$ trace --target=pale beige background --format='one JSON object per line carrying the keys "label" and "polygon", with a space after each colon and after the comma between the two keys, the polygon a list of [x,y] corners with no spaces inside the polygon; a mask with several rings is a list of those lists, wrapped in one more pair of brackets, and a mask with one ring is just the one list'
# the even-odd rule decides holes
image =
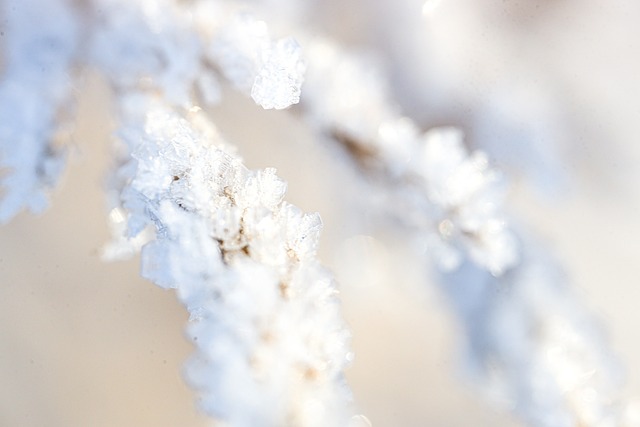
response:
{"label": "pale beige background", "polygon": [[[613,348],[627,367],[627,396],[640,396],[640,346],[638,342],[640,279],[640,190],[638,186],[640,99],[640,30],[635,26],[640,8],[632,1],[559,0],[553,1],[443,0],[439,27],[431,27],[441,48],[427,52],[442,72],[453,69],[457,75],[443,81],[440,96],[451,90],[451,102],[437,102],[427,96],[438,76],[411,92],[407,88],[416,76],[400,67],[394,71],[397,92],[405,108],[426,123],[455,121],[473,134],[472,114],[503,80],[532,90],[549,91],[559,98],[553,107],[566,126],[558,143],[564,153],[563,168],[571,178],[568,190],[551,201],[538,198],[528,186],[514,181],[510,201],[515,213],[529,224],[563,261],[578,293],[606,325]],[[138,277],[136,261],[108,264],[99,261],[100,246],[107,240],[102,186],[108,162],[109,123],[105,89],[92,75],[76,86],[81,103],[69,167],[48,211],[43,216],[22,215],[0,231],[0,426],[203,426],[209,422],[195,411],[192,392],[181,382],[180,368],[191,349],[181,333],[187,316],[170,291],[161,291]],[[378,232],[362,238],[363,228],[353,224],[358,213],[349,212],[349,191],[339,184],[347,172],[335,167],[332,156],[309,140],[307,131],[285,112],[262,112],[241,96],[228,93],[228,103],[211,113],[229,139],[238,144],[250,168],[276,166],[289,184],[289,200],[308,210],[319,210],[326,226],[320,255],[342,281],[345,315],[353,329],[356,359],[348,375],[361,408],[376,427],[415,426],[517,426],[516,422],[484,405],[457,378],[457,332],[455,322],[427,279],[420,259],[391,234]],[[327,28],[338,10],[351,26],[334,24],[344,40],[376,44],[375,22],[390,9],[381,2],[377,12],[359,13],[369,3],[364,0],[349,2],[326,2]],[[394,40],[380,36],[379,47],[393,57]],[[406,58],[406,67],[424,67],[419,58]],[[425,41],[415,40],[414,54]]]}

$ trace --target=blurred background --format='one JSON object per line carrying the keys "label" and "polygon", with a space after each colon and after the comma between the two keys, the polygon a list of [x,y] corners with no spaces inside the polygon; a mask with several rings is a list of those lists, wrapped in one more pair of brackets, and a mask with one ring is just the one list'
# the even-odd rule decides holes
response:
{"label": "blurred background", "polygon": [[[369,54],[390,76],[390,90],[403,111],[423,126],[455,125],[465,129],[469,146],[484,149],[509,178],[509,210],[561,260],[576,292],[606,329],[609,343],[626,369],[625,397],[640,407],[640,313],[640,215],[640,40],[640,3],[633,0],[447,0],[412,1],[323,0],[312,4],[308,24],[355,50]],[[182,331],[188,316],[171,291],[164,291],[139,278],[137,261],[102,263],[99,252],[108,238],[104,198],[105,176],[110,163],[110,136],[116,125],[111,121],[108,90],[98,76],[87,73],[77,82],[78,116],[71,139],[69,167],[48,211],[42,216],[23,214],[0,230],[0,426],[203,426],[211,423],[194,408],[195,395],[181,381],[181,366],[192,350]],[[243,96],[225,88],[223,103],[209,112],[228,140],[238,145],[250,168],[276,167],[289,186],[287,200],[309,211],[319,211],[324,223],[320,259],[338,275],[346,320],[351,325],[356,359],[347,374],[359,407],[375,427],[416,426],[519,426],[518,420],[487,405],[466,386],[460,374],[460,331],[444,300],[432,284],[426,256],[407,247],[401,235],[370,220],[368,213],[354,210],[357,186],[348,185],[352,173],[315,140],[296,115],[286,111],[264,111]]]}

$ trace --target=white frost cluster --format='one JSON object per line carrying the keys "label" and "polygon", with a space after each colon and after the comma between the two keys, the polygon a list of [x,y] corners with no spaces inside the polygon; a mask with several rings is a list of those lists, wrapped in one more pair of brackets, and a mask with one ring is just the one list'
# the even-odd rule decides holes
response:
{"label": "white frost cluster", "polygon": [[305,65],[301,57],[301,48],[293,38],[287,38],[271,41],[266,23],[246,14],[239,14],[230,22],[219,30],[219,34],[208,50],[209,57],[220,66],[222,73],[240,89],[250,94],[256,103],[267,109],[283,109],[299,102],[301,89],[305,70]]}
{"label": "white frost cluster", "polygon": [[2,3],[1,11],[6,23],[3,28],[5,66],[0,84],[0,223],[6,222],[24,208],[40,213],[47,205],[47,190],[54,186],[64,166],[64,149],[55,144],[56,131],[62,132],[66,120],[64,109],[68,109],[71,69],[78,45],[78,24],[75,20],[74,11],[69,9],[62,0],[52,0],[44,3],[37,0],[7,0]]}
{"label": "white frost cluster", "polygon": [[301,49],[298,43],[292,38],[286,38],[279,41],[264,53],[265,58],[252,87],[251,96],[256,103],[267,109],[283,109],[299,102],[305,66],[301,58]]}
{"label": "white frost cluster", "polygon": [[495,275],[501,275],[519,261],[517,240],[508,225],[503,206],[504,189],[500,175],[491,168],[484,153],[477,151],[469,154],[463,144],[461,131],[453,128],[435,128],[423,134],[410,119],[400,116],[387,98],[381,78],[372,68],[356,58],[343,53],[333,45],[323,40],[309,42],[308,52],[309,70],[303,104],[310,118],[316,125],[342,143],[347,154],[363,169],[388,187],[386,204],[395,207],[395,215],[411,226],[419,228],[424,234],[424,238],[439,265],[447,271],[460,267],[466,256]]}
{"label": "white frost cluster", "polygon": [[[150,224],[156,231],[156,237],[142,248],[142,275],[160,286],[174,289],[192,316],[188,331],[199,351],[188,366],[188,378],[202,393],[202,407],[209,413],[234,426],[346,426],[349,393],[343,379],[343,371],[350,358],[348,333],[341,321],[333,278],[319,264],[315,255],[321,223],[318,214],[306,214],[282,200],[287,186],[271,169],[254,172],[246,169],[239,158],[218,148],[215,130],[203,117],[196,117],[190,122],[143,98],[125,99],[124,116],[127,120],[121,134],[131,152],[131,160],[120,169],[130,173],[130,185],[122,190],[123,205],[129,215],[130,233],[133,237]],[[147,111],[143,121],[136,123],[137,111]]]}

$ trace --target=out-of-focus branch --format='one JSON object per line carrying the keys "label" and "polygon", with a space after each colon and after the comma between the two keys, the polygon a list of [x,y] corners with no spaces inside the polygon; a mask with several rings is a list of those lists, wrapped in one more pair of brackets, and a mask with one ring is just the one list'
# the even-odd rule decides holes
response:
{"label": "out-of-focus branch", "polygon": [[556,262],[536,248],[536,243],[528,240],[521,264],[498,279],[468,262],[457,271],[443,276],[441,286],[461,320],[461,325],[466,334],[468,372],[475,386],[499,406],[513,411],[530,425],[543,427],[570,426],[632,426],[631,422],[626,419],[624,403],[620,400],[621,370],[596,322],[571,291]]}
{"label": "out-of-focus branch", "polygon": [[457,268],[467,257],[480,266],[495,275],[500,275],[518,263],[519,258],[517,241],[509,226],[503,205],[504,187],[500,174],[489,166],[488,158],[481,152],[469,153],[464,146],[461,132],[453,128],[435,128],[423,134],[412,120],[397,113],[398,107],[391,102],[385,90],[383,80],[376,71],[355,56],[344,53],[335,45],[325,40],[312,38],[304,45],[309,67],[302,104],[311,125],[320,133],[331,137],[344,148],[344,152],[363,173],[382,187],[383,204],[390,213],[411,227],[418,229],[438,264],[447,271]]}
{"label": "out-of-focus branch", "polygon": [[79,47],[79,26],[73,9],[69,8],[63,0],[43,2],[36,0],[8,0],[2,3],[2,13],[5,20],[2,29],[4,45],[4,67],[0,87],[0,223],[6,222],[23,209],[40,212],[47,206],[47,192],[56,184],[64,166],[64,149],[56,142],[56,132],[64,133],[69,117],[72,67]]}

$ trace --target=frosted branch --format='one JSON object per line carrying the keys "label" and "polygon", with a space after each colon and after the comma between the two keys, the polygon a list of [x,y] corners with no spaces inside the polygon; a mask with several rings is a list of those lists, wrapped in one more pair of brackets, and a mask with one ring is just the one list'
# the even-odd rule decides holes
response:
{"label": "frosted branch", "polygon": [[468,347],[468,364],[475,385],[484,391],[490,399],[515,412],[532,426],[545,427],[583,426],[588,427],[613,426],[627,426],[623,417],[623,404],[619,399],[621,371],[594,321],[566,286],[565,281],[552,260],[540,254],[528,253],[518,267],[498,279],[469,264],[444,279],[442,287],[456,309],[466,332]]}
{"label": "frosted branch", "polygon": [[384,203],[394,211],[396,216],[412,227],[421,231],[437,263],[445,270],[456,269],[467,256],[477,264],[496,275],[502,274],[517,263],[519,257],[516,239],[509,227],[503,209],[503,186],[500,174],[489,167],[488,158],[481,152],[468,153],[462,142],[462,132],[453,128],[437,128],[422,134],[411,120],[396,113],[397,108],[388,99],[382,80],[373,67],[340,51],[337,47],[324,40],[311,40],[306,47],[309,64],[309,70],[303,102],[309,118],[320,131],[331,136],[343,146],[343,150],[360,169],[387,189]]}
{"label": "frosted branch", "polygon": [[341,320],[333,277],[318,264],[315,253],[321,222],[318,214],[306,214],[282,200],[287,186],[271,169],[254,172],[245,168],[238,157],[218,147],[220,140],[211,124],[198,114],[189,122],[144,97],[123,97],[125,123],[121,135],[131,153],[131,161],[121,168],[130,175],[130,185],[123,189],[122,198],[129,217],[129,233],[134,236],[149,224],[156,230],[156,238],[144,246],[142,252],[142,275],[162,287],[174,288],[191,315],[189,333],[199,351],[188,366],[188,377],[201,392],[203,409],[234,426],[346,426],[349,393],[343,379],[343,370],[351,357],[348,348],[349,335]]}
{"label": "frosted branch", "polygon": [[63,0],[43,2],[35,0],[8,0],[3,3],[2,11],[7,23],[3,31],[5,43],[4,47],[6,66],[0,82],[0,184],[2,191],[0,202],[0,223],[6,222],[24,208],[38,213],[46,207],[48,190],[54,186],[64,166],[64,155],[62,147],[55,145],[55,132],[65,126],[63,108],[69,108],[70,69],[78,44],[78,26],[72,12]]}
{"label": "frosted branch", "polygon": [[[340,319],[334,281],[315,259],[315,248],[321,226],[319,215],[307,215],[282,200],[286,187],[272,169],[250,172],[199,113],[199,107],[190,108],[191,122],[181,119],[168,105],[191,107],[191,89],[201,87],[200,75],[211,75],[209,64],[214,63],[232,82],[244,76],[251,81],[255,73],[254,97],[267,107],[285,108],[291,87],[279,87],[274,72],[298,67],[298,46],[288,40],[272,43],[266,35],[255,46],[243,39],[246,28],[236,22],[229,28],[239,28],[240,36],[230,35],[212,25],[207,30],[217,32],[208,37],[189,21],[191,15],[172,2],[134,4],[114,0],[101,18],[101,26],[95,35],[92,60],[105,74],[115,87],[124,127],[119,132],[123,145],[119,154],[122,163],[112,180],[118,200],[112,203],[111,218],[116,240],[106,249],[106,255],[115,259],[132,253],[142,245],[142,275],[165,289],[174,287],[190,314],[189,334],[199,350],[186,369],[191,383],[201,392],[202,409],[232,426],[303,426],[346,425],[349,394],[341,373],[351,356],[348,350],[348,333]],[[163,101],[136,92],[161,93]],[[256,56],[245,62],[247,51]]]}
{"label": "frosted branch", "polygon": [[323,40],[313,40],[306,47],[309,69],[302,105],[311,121],[319,131],[339,142],[347,156],[382,189],[381,205],[414,230],[419,229],[443,270],[441,286],[449,296],[466,331],[474,383],[491,397],[516,413],[534,427],[593,426],[624,426],[623,405],[619,400],[619,374],[615,360],[587,312],[566,287],[553,262],[532,253],[536,244],[527,243],[527,255],[521,258],[519,237],[509,228],[503,205],[504,187],[500,174],[489,167],[487,157],[481,152],[468,153],[463,144],[461,131],[451,128],[436,128],[422,134],[411,120],[396,113],[397,108],[387,98],[383,81],[372,67]]}

